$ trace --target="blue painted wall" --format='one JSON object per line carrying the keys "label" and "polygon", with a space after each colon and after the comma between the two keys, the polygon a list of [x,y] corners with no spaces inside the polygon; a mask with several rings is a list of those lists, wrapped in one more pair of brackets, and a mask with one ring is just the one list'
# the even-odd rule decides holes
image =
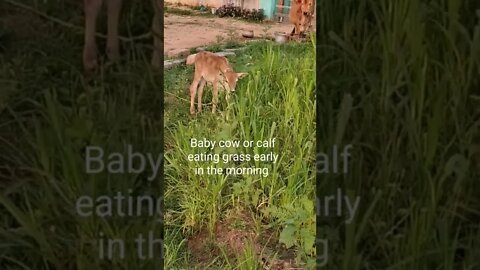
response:
{"label": "blue painted wall", "polygon": [[[288,0],[284,0],[284,6],[290,6],[290,2],[292,1]],[[285,14],[289,14],[289,9],[285,8],[283,10],[284,15]]]}
{"label": "blue painted wall", "polygon": [[264,13],[267,18],[272,19],[275,12],[276,6],[276,0],[260,0],[260,8],[264,10]]}
{"label": "blue painted wall", "polygon": [[[277,7],[276,7],[278,0],[259,0],[260,4],[260,9],[261,7],[264,11],[265,16],[269,19],[272,19],[274,15],[277,11]],[[284,6],[289,7],[291,2],[291,0],[284,0],[283,3]],[[289,14],[289,10],[288,8],[284,8],[282,13],[287,15]]]}

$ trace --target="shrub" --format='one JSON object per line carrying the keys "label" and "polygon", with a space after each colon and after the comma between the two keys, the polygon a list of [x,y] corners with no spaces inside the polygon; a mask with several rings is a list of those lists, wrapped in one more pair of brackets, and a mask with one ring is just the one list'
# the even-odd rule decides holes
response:
{"label": "shrub", "polygon": [[203,5],[198,5],[200,6],[195,6],[191,8],[194,10],[195,10],[199,11],[204,12],[209,10],[207,6]]}
{"label": "shrub", "polygon": [[263,21],[265,17],[263,9],[251,9],[253,10],[245,9],[240,8],[242,7],[235,6],[232,4],[228,4],[222,6],[216,10],[216,14],[220,17],[236,17],[241,18],[252,21]]}

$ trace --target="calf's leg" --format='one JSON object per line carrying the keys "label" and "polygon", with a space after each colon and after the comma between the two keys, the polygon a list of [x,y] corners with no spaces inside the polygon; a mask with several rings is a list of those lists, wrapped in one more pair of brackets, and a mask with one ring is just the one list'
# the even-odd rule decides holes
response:
{"label": "calf's leg", "polygon": [[119,59],[120,54],[119,53],[119,34],[118,36],[119,18],[122,4],[122,0],[107,0],[107,7],[108,19],[107,28],[108,26],[107,45],[106,50],[109,60],[116,63]]}
{"label": "calf's leg", "polygon": [[151,65],[156,68],[158,68],[162,65],[161,60],[161,47],[163,39],[161,28],[162,26],[161,17],[162,19],[161,9],[163,5],[161,0],[152,0],[152,2],[154,10],[154,17],[152,21],[152,30],[154,42],[153,47],[153,52],[151,61]]}
{"label": "calf's leg", "polygon": [[197,98],[197,102],[198,112],[201,112],[202,110],[202,100],[203,92],[206,81],[203,79],[202,79],[198,88]]}
{"label": "calf's leg", "polygon": [[195,114],[195,108],[194,104],[195,96],[197,91],[198,85],[201,79],[202,79],[201,76],[200,76],[195,73],[193,81],[191,85],[190,86],[190,112],[191,114]]}
{"label": "calf's leg", "polygon": [[216,111],[217,104],[218,100],[218,81],[214,81],[213,83],[213,87],[212,104],[212,113],[215,113]]}
{"label": "calf's leg", "polygon": [[97,68],[97,49],[95,37],[96,29],[96,23],[98,15],[102,5],[103,0],[84,0],[85,26],[84,46],[83,55],[83,63],[85,71],[91,71]]}

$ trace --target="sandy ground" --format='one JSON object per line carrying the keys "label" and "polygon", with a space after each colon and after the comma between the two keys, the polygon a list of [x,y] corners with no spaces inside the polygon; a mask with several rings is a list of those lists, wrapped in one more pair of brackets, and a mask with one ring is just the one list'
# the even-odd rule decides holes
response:
{"label": "sandy ground", "polygon": [[254,30],[254,37],[260,37],[266,34],[273,36],[274,32],[285,32],[289,33],[293,29],[293,25],[286,23],[280,23],[268,22],[260,24],[258,23],[251,23],[237,19],[229,18],[216,18],[197,16],[183,16],[166,13],[164,20],[164,54],[169,57],[176,56],[185,52],[192,48],[213,44],[232,37],[242,39],[241,34],[243,30]]}

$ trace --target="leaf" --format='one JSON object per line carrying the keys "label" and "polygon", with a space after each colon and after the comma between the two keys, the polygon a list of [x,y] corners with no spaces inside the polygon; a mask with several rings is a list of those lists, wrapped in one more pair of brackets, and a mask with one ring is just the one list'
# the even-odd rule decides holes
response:
{"label": "leaf", "polygon": [[308,198],[307,196],[303,196],[301,200],[302,203],[305,210],[309,213],[314,213],[314,210],[313,201]]}
{"label": "leaf", "polygon": [[315,236],[313,232],[306,228],[302,228],[300,232],[300,236],[303,241],[304,245],[304,249],[305,253],[309,254],[312,252],[313,252],[315,241]]}
{"label": "leaf", "polygon": [[286,248],[288,248],[292,247],[295,243],[296,238],[295,235],[296,230],[294,226],[288,225],[282,230],[279,240],[281,244],[282,243],[285,244]]}
{"label": "leaf", "polygon": [[307,260],[307,269],[315,269],[316,265],[316,260],[311,258],[310,258],[308,259]]}

